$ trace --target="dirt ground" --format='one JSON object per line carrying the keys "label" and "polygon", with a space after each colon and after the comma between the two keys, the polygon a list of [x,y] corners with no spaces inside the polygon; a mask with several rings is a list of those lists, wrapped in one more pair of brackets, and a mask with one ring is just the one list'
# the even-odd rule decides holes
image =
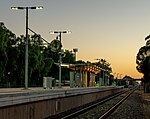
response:
{"label": "dirt ground", "polygon": [[144,91],[141,91],[141,94],[143,101],[144,112],[146,117],[146,119],[150,119],[150,93],[144,93]]}

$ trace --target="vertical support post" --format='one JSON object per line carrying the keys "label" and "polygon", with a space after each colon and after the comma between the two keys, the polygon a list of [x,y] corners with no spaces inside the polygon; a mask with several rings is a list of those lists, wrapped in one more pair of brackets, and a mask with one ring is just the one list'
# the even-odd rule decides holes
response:
{"label": "vertical support post", "polygon": [[[60,47],[59,60],[59,88],[61,88],[61,68],[62,60],[61,53],[61,49]],[[60,41],[61,44],[61,31],[59,35]]]}
{"label": "vertical support post", "polygon": [[25,87],[26,90],[28,87],[28,28],[29,30],[28,25],[28,10],[31,9],[43,9],[43,7],[41,6],[35,6],[33,7],[11,7],[11,9],[16,10],[20,9],[21,10],[25,10],[26,14],[25,12],[26,16],[25,21],[26,22],[25,25],[26,36],[25,47],[25,83],[24,81],[25,85],[24,83]]}
{"label": "vertical support post", "polygon": [[84,71],[84,86],[86,89],[87,85],[87,79],[88,81],[87,76],[87,71]]}
{"label": "vertical support post", "polygon": [[101,82],[101,69],[99,72],[99,84],[98,84],[100,88]]}
{"label": "vertical support post", "polygon": [[26,7],[26,36],[25,49],[25,89],[29,88],[28,87],[28,7]]}
{"label": "vertical support post", "polygon": [[[59,87],[61,87],[61,64],[62,64],[62,51],[61,51],[61,48],[62,46],[60,47],[60,50],[59,50]],[[68,31],[54,31],[54,32],[52,32],[53,34],[56,33],[59,34],[59,39],[61,44],[61,35],[62,35],[62,33],[70,33]],[[50,32],[51,33],[51,32]]]}

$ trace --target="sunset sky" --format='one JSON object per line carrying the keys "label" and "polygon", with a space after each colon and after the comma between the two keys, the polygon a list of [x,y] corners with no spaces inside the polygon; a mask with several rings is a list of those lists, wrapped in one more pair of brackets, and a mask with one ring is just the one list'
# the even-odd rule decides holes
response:
{"label": "sunset sky", "polygon": [[122,76],[128,75],[134,78],[140,78],[142,75],[137,72],[136,67],[136,55],[138,52],[139,48],[145,45],[145,41],[144,39],[150,32],[150,0],[0,0],[0,22],[4,22],[6,27],[18,36],[25,34],[25,11],[21,10],[15,11],[10,9],[13,6],[42,6],[45,8],[42,10],[29,10],[29,28],[42,35],[43,38],[50,42],[57,36],[55,35],[50,35],[49,31],[64,30],[72,31],[72,34],[63,34],[62,38],[63,48],[68,50],[72,50],[74,48],[78,48],[77,60],[81,60],[95,62],[96,57],[100,59],[102,58],[106,59],[110,63],[114,73],[124,74]]}

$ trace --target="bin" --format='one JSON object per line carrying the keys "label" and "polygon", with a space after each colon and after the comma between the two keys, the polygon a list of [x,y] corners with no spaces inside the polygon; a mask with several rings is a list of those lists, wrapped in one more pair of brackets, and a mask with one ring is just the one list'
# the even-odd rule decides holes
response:
{"label": "bin", "polygon": [[43,88],[45,89],[49,88],[52,89],[52,81],[55,79],[51,77],[43,77]]}

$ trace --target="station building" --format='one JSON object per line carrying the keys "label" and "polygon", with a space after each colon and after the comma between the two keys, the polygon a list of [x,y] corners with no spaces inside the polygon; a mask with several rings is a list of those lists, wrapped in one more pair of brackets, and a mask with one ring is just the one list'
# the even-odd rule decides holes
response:
{"label": "station building", "polygon": [[110,84],[109,82],[110,80],[110,71],[107,70],[100,67],[93,63],[82,63],[84,64],[80,63],[82,64],[74,64],[69,66],[70,70],[70,87],[87,87],[102,86],[106,86]]}

